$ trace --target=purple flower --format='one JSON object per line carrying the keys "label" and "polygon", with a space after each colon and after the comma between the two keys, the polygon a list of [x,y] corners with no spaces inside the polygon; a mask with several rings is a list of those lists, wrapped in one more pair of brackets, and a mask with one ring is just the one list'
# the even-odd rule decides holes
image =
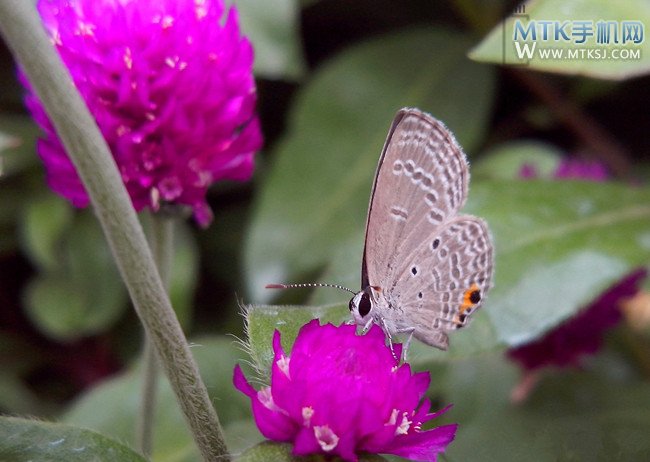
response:
{"label": "purple flower", "polygon": [[[569,158],[562,158],[559,162],[555,170],[552,175],[552,179],[572,179],[589,180],[599,182],[606,181],[609,177],[608,171],[602,163]],[[534,165],[526,163],[521,166],[519,173],[520,178],[524,179],[539,178],[538,172]]]}
{"label": "purple flower", "polygon": [[583,161],[576,159],[562,159],[554,173],[554,178],[559,179],[577,179],[588,180],[598,182],[606,181],[609,176],[607,169],[602,163],[591,161]]}
{"label": "purple flower", "polygon": [[[204,227],[211,222],[212,214],[205,198],[207,189],[213,182],[224,179],[247,180],[252,174],[254,152],[261,147],[262,137],[255,112],[256,92],[252,73],[253,51],[250,42],[240,34],[236,8],[231,8],[223,22],[224,5],[222,0],[40,0],[37,5],[45,27],[110,147],[134,206],[138,210],[149,207],[156,211],[162,203],[183,204],[193,209],[195,219]],[[27,88],[26,103],[46,137],[38,142],[38,153],[46,165],[48,185],[78,207],[88,206],[89,198],[48,117],[22,72],[20,78]]]}
{"label": "purple flower", "polygon": [[628,275],[604,293],[596,300],[576,315],[549,332],[540,339],[509,350],[507,356],[518,363],[526,370],[531,370],[551,365],[561,367],[580,365],[580,359],[586,355],[595,353],[600,348],[605,332],[617,324],[622,318],[620,303],[638,292],[638,286],[647,275],[647,271],[643,269],[638,269]]}
{"label": "purple flower", "polygon": [[[365,336],[356,336],[356,327],[351,325],[334,326],[330,324],[320,326],[318,320],[313,320],[300,329],[290,356],[286,355],[280,343],[280,333],[276,331],[273,339],[274,357],[271,376],[271,386],[257,391],[249,384],[238,365],[234,371],[234,386],[251,398],[254,418],[262,434],[271,440],[292,442],[294,455],[321,453],[341,456],[344,460],[356,461],[359,452],[392,454],[420,461],[435,461],[437,456],[454,439],[457,424],[448,425],[426,430],[421,429],[422,425],[447,411],[448,407],[435,413],[429,413],[430,403],[424,396],[430,381],[429,373],[412,373],[409,364],[399,365],[386,345],[383,331],[375,325]],[[395,345],[396,354],[401,355],[401,345]]]}

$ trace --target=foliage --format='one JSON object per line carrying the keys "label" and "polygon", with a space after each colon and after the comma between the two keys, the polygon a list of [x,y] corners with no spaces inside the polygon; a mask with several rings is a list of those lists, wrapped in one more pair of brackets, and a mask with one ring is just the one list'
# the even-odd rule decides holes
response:
{"label": "foliage", "polygon": [[[360,1],[352,10],[335,1],[237,1],[243,27],[255,46],[261,120],[267,141],[251,185],[218,184],[208,197],[216,219],[204,232],[188,221],[177,230],[171,290],[174,307],[194,342],[193,350],[225,429],[230,449],[241,461],[292,460],[287,445],[264,442],[253,425],[247,400],[230,385],[234,363],[246,364],[265,383],[272,359],[271,336],[279,328],[287,350],[300,327],[314,317],[337,324],[348,319],[348,294],[331,289],[274,292],[263,288],[271,282],[331,282],[358,289],[368,197],[379,152],[392,116],[399,107],[416,106],[446,122],[470,157],[472,177],[467,211],[488,220],[496,249],[496,285],[470,327],[452,335],[449,353],[414,344],[411,352],[414,368],[433,372],[429,396],[438,403],[455,403],[444,419],[460,426],[449,460],[548,460],[643,460],[649,456],[650,398],[648,391],[650,340],[647,327],[624,323],[608,335],[605,349],[587,360],[581,370],[545,370],[527,402],[514,406],[508,397],[520,374],[502,354],[506,348],[540,338],[576,313],[632,269],[650,262],[649,115],[648,38],[644,42],[641,60],[531,62],[529,68],[501,67],[501,18],[506,17],[513,2]],[[0,101],[0,359],[0,413],[30,415],[60,423],[4,417],[0,421],[0,460],[74,460],[76,448],[85,447],[78,459],[144,460],[131,449],[141,381],[140,329],[92,211],[76,211],[49,192],[34,146],[38,130],[25,115],[9,55],[3,55]],[[647,1],[599,2],[540,0],[525,4],[531,19],[636,19],[650,26]],[[197,453],[168,384],[160,383],[152,461],[196,461]],[[618,176],[605,183],[552,180],[549,175],[564,157],[596,158]],[[533,181],[517,178],[524,164],[533,165],[540,176]],[[607,155],[593,148],[603,138],[617,148]],[[506,21],[506,34],[511,34],[513,18]],[[567,123],[566,111],[579,116]]]}
{"label": "foliage", "polygon": [[118,460],[126,462],[145,462],[144,458],[126,446],[92,431],[63,425],[9,417],[0,417],[0,456],[5,460],[38,460],[46,462],[65,460],[73,461],[104,460]]}
{"label": "foliage", "polygon": [[[561,23],[572,20],[591,21],[595,24],[602,20],[619,22],[634,20],[646,25],[650,20],[650,4],[642,0],[631,0],[613,3],[606,0],[599,0],[587,2],[575,1],[567,2],[560,0],[542,0],[525,2],[525,17],[514,14],[507,19],[504,24],[500,24],[474,49],[470,53],[471,58],[480,61],[496,63],[520,64],[525,60],[519,58],[516,48],[510,42],[504,47],[503,37],[513,37],[515,20],[525,18],[525,25],[530,21],[554,20]],[[544,59],[536,55],[525,64],[529,67],[538,70],[613,79],[624,79],[629,77],[648,73],[650,69],[650,44],[647,40],[642,42],[638,48],[640,52],[638,59],[618,60],[612,57],[596,59]],[[571,41],[553,42],[554,48],[565,53],[575,47]],[[631,50],[634,48],[624,46],[622,34],[617,37],[620,49]],[[613,31],[610,31],[612,43],[614,39]],[[607,48],[601,46],[600,51]]]}

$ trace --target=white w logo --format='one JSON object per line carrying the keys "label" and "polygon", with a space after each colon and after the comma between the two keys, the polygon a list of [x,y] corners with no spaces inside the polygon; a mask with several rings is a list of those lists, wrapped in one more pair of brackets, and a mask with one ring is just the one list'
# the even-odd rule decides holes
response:
{"label": "white w logo", "polygon": [[516,41],[514,43],[515,45],[517,57],[520,60],[528,59],[528,60],[532,59],[536,48],[537,42],[529,43],[523,43]]}

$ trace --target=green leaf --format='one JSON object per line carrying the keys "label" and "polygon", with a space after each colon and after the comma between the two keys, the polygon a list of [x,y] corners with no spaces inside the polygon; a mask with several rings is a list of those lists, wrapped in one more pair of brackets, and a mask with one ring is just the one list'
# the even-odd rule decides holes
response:
{"label": "green leaf", "polygon": [[[470,356],[506,345],[517,345],[537,338],[577,312],[633,268],[647,264],[650,256],[650,189],[619,184],[570,181],[535,181],[496,180],[475,182],[472,186],[466,212],[485,217],[491,228],[496,249],[495,286],[488,295],[484,307],[475,315],[469,327],[451,334],[449,352],[443,352],[414,341],[409,354],[412,363],[420,363],[434,360],[448,360]],[[300,325],[315,317],[338,324],[348,317],[346,305],[349,295],[327,289],[318,289],[319,301],[328,298],[338,300],[339,304],[290,309],[282,306],[255,307],[249,311],[248,328],[253,359],[263,371],[267,371],[272,357],[270,340],[274,329],[280,329],[285,343],[291,345]],[[355,251],[338,252],[334,246],[329,251],[337,257],[336,268],[353,268],[359,278],[362,243],[360,239]],[[348,274],[343,270],[339,273],[327,271],[323,280],[337,281],[337,274]]]}
{"label": "green leaf", "polygon": [[295,459],[291,454],[292,445],[288,443],[281,443],[268,441],[264,441],[245,451],[245,452],[235,459],[235,462],[263,462],[267,461],[288,462],[294,461]]}
{"label": "green leaf", "polygon": [[65,340],[81,336],[85,330],[86,312],[88,308],[84,302],[74,283],[64,276],[53,275],[36,276],[29,284],[26,290],[26,312],[35,325],[44,333],[54,338]]}
{"label": "green leaf", "polygon": [[116,322],[127,308],[127,294],[99,226],[91,212],[87,211],[77,215],[66,234],[59,243],[59,258],[51,268],[35,277],[28,286],[26,294],[27,313],[35,324],[46,334],[59,339],[68,340],[100,332]]}
{"label": "green leaf", "polygon": [[650,452],[650,440],[646,437],[650,431],[650,398],[646,382],[629,376],[621,377],[620,370],[626,366],[619,358],[614,371],[612,363],[599,365],[603,360],[598,358],[590,363],[587,371],[548,371],[542,376],[526,402],[519,405],[510,404],[509,395],[517,380],[517,370],[502,357],[490,355],[469,361],[459,362],[448,368],[443,379],[434,380],[434,385],[442,395],[444,403],[455,403],[444,419],[459,423],[459,429],[455,441],[449,447],[447,453],[450,460],[472,460],[480,452],[481,460],[502,462],[532,460],[541,462],[603,460],[630,461],[645,460]]}
{"label": "green leaf", "polygon": [[50,193],[42,197],[28,203],[23,217],[22,232],[22,238],[23,246],[33,263],[45,270],[56,270],[60,257],[60,242],[65,232],[71,224],[73,216],[71,206],[64,200]]}
{"label": "green leaf", "polygon": [[[228,423],[250,420],[250,400],[233,388],[232,381],[232,371],[236,362],[242,362],[245,354],[231,337],[204,337],[196,339],[192,342],[192,350],[213,402],[227,431],[226,435],[230,448],[244,448],[260,440],[262,436],[245,432],[246,440],[242,441],[241,425],[229,427]],[[142,384],[141,369],[138,365],[128,371],[102,383],[76,400],[63,418],[65,422],[94,429],[119,440],[134,445],[134,434]],[[168,382],[161,374],[159,384],[155,417],[153,459],[158,462],[191,462],[199,460],[199,456]]]}
{"label": "green leaf", "polygon": [[16,462],[57,462],[64,461],[68,462],[109,461],[132,462],[146,462],[143,457],[126,446],[96,432],[66,425],[11,417],[0,417],[0,460]]}
{"label": "green leaf", "polygon": [[275,152],[275,163],[260,192],[245,249],[245,264],[249,292],[255,301],[266,301],[273,294],[263,289],[266,283],[290,281],[305,273],[319,270],[332,259],[332,249],[357,237],[365,222],[370,187],[383,142],[392,119],[399,107],[417,106],[443,120],[454,132],[465,148],[471,149],[481,140],[486,126],[494,88],[494,73],[490,68],[470,62],[465,55],[470,42],[463,34],[432,28],[403,31],[371,40],[346,51],[321,68],[310,83],[298,97],[288,133]]}
{"label": "green leaf", "polygon": [[[497,334],[498,340],[510,345],[518,345],[538,337],[572,315],[635,267],[647,264],[650,254],[650,189],[632,187],[620,184],[571,181],[497,181],[478,183],[472,189],[468,211],[481,215],[488,220],[494,237],[496,253],[495,286],[480,314],[488,317]],[[457,336],[470,335],[471,327]]]}
{"label": "green leaf", "polygon": [[293,0],[238,0],[227,2],[234,4],[240,14],[241,26],[243,32],[252,42],[255,52],[255,71],[256,75],[271,79],[295,79],[301,76],[304,70],[299,30],[299,12],[297,2]]}
{"label": "green leaf", "polygon": [[233,454],[239,454],[245,450],[258,443],[264,439],[259,430],[252,416],[248,415],[247,418],[241,420],[224,422],[224,431],[226,438],[229,451]]}
{"label": "green leaf", "polygon": [[317,318],[321,320],[321,324],[328,322],[338,325],[349,319],[349,312],[347,306],[339,305],[309,306],[251,306],[246,307],[245,318],[247,337],[246,341],[249,353],[256,369],[262,375],[268,376],[273,359],[272,340],[275,329],[281,331],[283,348],[289,352],[300,328],[311,320]]}
{"label": "green leaf", "polygon": [[[624,21],[634,20],[644,25],[646,30],[650,24],[650,3],[645,0],[628,0],[624,2],[612,2],[608,0],[538,0],[525,3],[525,16],[510,16],[505,22],[505,31],[503,23],[494,28],[486,38],[470,52],[469,56],[474,60],[500,64],[509,64],[531,69],[568,74],[577,74],[593,77],[618,80],[644,74],[650,73],[650,41],[646,37],[641,44],[613,44],[606,45],[597,43],[597,21],[614,21],[619,24]],[[571,34],[572,21],[593,21],[593,35],[582,44],[576,44],[571,35],[571,40],[554,40],[554,29],[549,28],[550,40],[543,40],[540,35],[534,40],[514,40],[513,34],[515,21],[519,21],[525,29],[533,21],[549,21],[570,22],[564,29],[566,33]],[[607,52],[608,59],[599,58],[579,57],[572,59],[543,59],[539,54],[542,49],[555,49],[568,57],[568,53],[590,50],[602,53]],[[519,59],[515,43],[519,43],[520,49],[525,43],[536,48],[532,59]],[[611,54],[614,49],[640,53],[638,59],[613,59]]]}
{"label": "green leaf", "polygon": [[520,140],[504,143],[493,148],[488,152],[484,153],[480,159],[472,164],[472,177],[474,181],[485,178],[500,179],[515,179],[519,177],[521,169],[524,165],[532,167],[538,178],[551,178],[559,163],[562,153],[560,149],[552,145],[534,140]]}

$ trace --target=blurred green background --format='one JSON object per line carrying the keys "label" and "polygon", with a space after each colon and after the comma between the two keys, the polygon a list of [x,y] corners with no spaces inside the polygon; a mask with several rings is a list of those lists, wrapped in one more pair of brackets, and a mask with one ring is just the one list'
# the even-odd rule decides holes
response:
{"label": "blurred green background", "polygon": [[[496,286],[471,327],[453,336],[448,355],[416,345],[414,365],[432,370],[431,395],[438,404],[456,403],[445,419],[462,425],[447,460],[648,460],[650,456],[650,344],[647,327],[622,325],[607,336],[606,348],[578,369],[549,371],[524,405],[510,405],[509,393],[518,381],[517,368],[502,357],[505,348],[534,340],[576,313],[633,268],[646,265],[650,256],[650,76],[650,39],[643,44],[641,59],[633,63],[597,62],[561,69],[557,75],[533,70],[544,62],[524,67],[498,66],[500,23],[518,4],[510,1],[312,0],[238,0],[243,29],[256,47],[256,72],[265,148],[257,156],[255,177],[246,184],[220,183],[208,193],[216,220],[204,231],[189,221],[178,228],[171,299],[185,327],[235,452],[261,439],[250,420],[247,400],[235,393],[230,384],[232,365],[252,359],[237,340],[245,338],[241,304],[308,303],[316,307],[299,313],[270,307],[251,317],[253,363],[268,362],[269,334],[281,325],[286,342],[313,313],[337,320],[347,317],[346,295],[330,290],[273,292],[262,289],[267,282],[331,282],[358,289],[366,208],[377,159],[392,117],[401,106],[416,106],[442,120],[453,131],[471,161],[472,180],[467,211],[487,218],[494,235],[496,251]],[[142,332],[91,210],[77,210],[49,191],[34,146],[38,131],[24,109],[11,55],[2,47],[0,57],[0,413],[37,416],[92,428],[128,443],[132,440],[133,417],[138,401],[138,363]],[[527,5],[529,14],[548,19],[637,19],[650,26],[650,5],[644,0],[608,1],[543,0]],[[193,461],[197,456],[168,389],[161,392],[154,461]],[[553,181],[548,175],[564,156],[602,163],[610,171],[612,182]],[[533,182],[516,179],[523,164],[535,166],[541,177]]]}

